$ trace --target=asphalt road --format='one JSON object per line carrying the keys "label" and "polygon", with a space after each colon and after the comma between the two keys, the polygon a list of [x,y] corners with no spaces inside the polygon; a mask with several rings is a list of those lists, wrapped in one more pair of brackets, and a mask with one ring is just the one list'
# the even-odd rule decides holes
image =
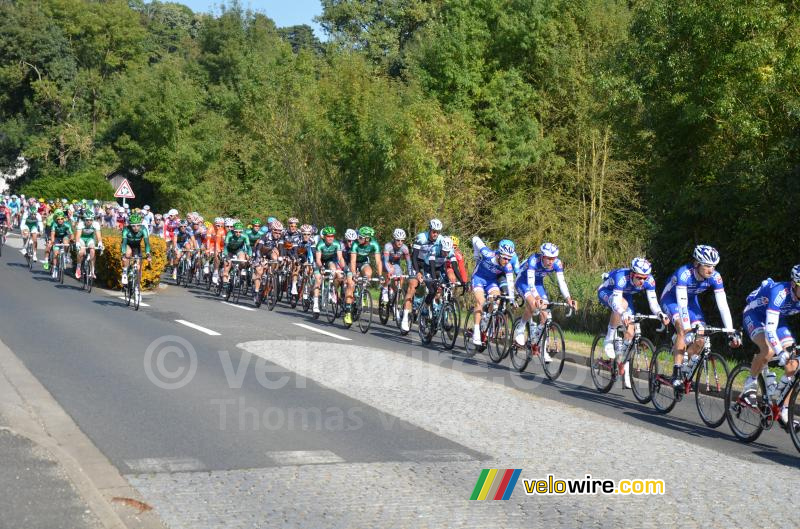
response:
{"label": "asphalt road", "polygon": [[[311,316],[279,304],[275,311],[254,310],[248,299],[239,307],[226,304],[201,289],[170,286],[143,300],[147,305],[135,313],[115,293],[98,289],[87,295],[73,278],[67,278],[64,285],[55,284],[39,266],[31,274],[19,252],[6,248],[0,261],[0,292],[4,309],[0,327],[2,338],[123,475],[147,469],[150,464],[189,470],[200,468],[212,470],[258,468],[276,464],[272,453],[292,451],[331,451],[349,462],[402,461],[410,452],[448,450],[480,458],[481,454],[424,430],[388,417],[383,413],[264,361],[259,364],[235,345],[255,340],[305,339],[310,347],[325,347],[325,343],[350,343],[415,357],[607,417],[626,422],[750,461],[768,461],[797,466],[800,459],[787,434],[778,428],[765,432],[756,444],[745,445],[734,439],[726,424],[715,430],[702,425],[692,399],[680,403],[671,415],[663,416],[649,406],[636,403],[629,392],[616,388],[604,396],[595,392],[587,369],[568,363],[559,382],[548,382],[535,364],[531,372],[520,376],[505,364],[496,366],[480,355],[468,361],[440,349],[421,347],[415,332],[401,338],[395,328],[374,323],[369,334],[313,320]],[[145,368],[147,349],[163,347],[164,336],[182,339],[196,351],[196,372],[191,382],[179,389],[164,389],[155,384]],[[346,429],[303,428],[301,422],[311,420],[341,420],[337,413],[357,409],[358,428]],[[170,372],[190,367],[173,353],[165,357],[163,370]],[[219,334],[211,335],[175,321],[181,320]],[[317,416],[302,417],[297,410],[316,410]],[[502,403],[489,403],[503,413]]]}

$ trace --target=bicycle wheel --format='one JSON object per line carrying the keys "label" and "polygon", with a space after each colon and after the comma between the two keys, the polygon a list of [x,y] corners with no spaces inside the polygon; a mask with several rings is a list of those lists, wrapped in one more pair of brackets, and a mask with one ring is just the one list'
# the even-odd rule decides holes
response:
{"label": "bicycle wheel", "polygon": [[84,257],[84,259],[79,266],[80,271],[81,269],[82,277],[82,288],[87,291],[88,285],[88,275],[86,272],[86,267],[87,269],[86,263],[87,257]]}
{"label": "bicycle wheel", "polygon": [[398,288],[395,294],[394,299],[392,303],[392,311],[395,324],[398,329],[401,327],[403,311],[405,306],[405,300],[406,292],[404,288]]}
{"label": "bicycle wheel", "polygon": [[463,356],[469,358],[473,357],[476,353],[485,349],[485,345],[478,346],[472,343],[472,337],[473,329],[465,323],[465,327],[463,332],[464,342],[464,351]]}
{"label": "bicycle wheel", "polygon": [[338,315],[338,299],[335,293],[335,286],[329,282],[326,288],[322,288],[325,295],[325,300],[326,318],[329,323],[333,323]]}
{"label": "bicycle wheel", "polygon": [[566,355],[565,344],[563,333],[560,327],[557,323],[553,322],[549,329],[543,331],[544,338],[540,340],[540,349],[548,354],[550,358],[550,362],[546,362],[545,354],[540,354],[544,372],[549,379],[553,381],[557,380],[560,376],[563,370]]}
{"label": "bicycle wheel", "polygon": [[508,352],[511,338],[514,332],[511,327],[512,323],[503,311],[493,316],[490,322],[491,335],[490,338],[489,355],[491,360],[495,363],[501,362],[505,357]]}
{"label": "bicycle wheel", "polygon": [[800,393],[800,385],[796,385],[792,391],[789,400],[788,424],[787,428],[794,445],[797,450],[800,451],[800,428],[797,427],[795,421],[800,421],[800,410],[798,407],[800,404],[797,403],[798,393]]}
{"label": "bicycle wheel", "polygon": [[650,365],[655,352],[655,346],[649,339],[642,337],[632,352],[628,364],[629,375],[632,392],[636,400],[643,404],[649,403],[651,399],[649,376]]}
{"label": "bicycle wheel", "polygon": [[[525,371],[532,357],[531,352],[529,325],[524,323],[524,329],[525,345],[519,346],[516,342],[512,343],[510,354],[511,365],[520,373]],[[521,318],[518,318],[514,323],[514,330],[521,322]]]}
{"label": "bicycle wheel", "polygon": [[64,275],[65,259],[63,253],[63,249],[61,255],[60,253],[59,262],[58,272],[57,274],[59,283],[62,284],[64,283]]}
{"label": "bicycle wheel", "polygon": [[431,307],[426,302],[421,306],[418,321],[418,334],[423,345],[428,345],[432,341],[433,333],[433,319]]}
{"label": "bicycle wheel", "polygon": [[452,300],[442,305],[440,317],[440,334],[441,342],[445,349],[452,350],[454,346],[459,333],[460,324],[459,315]]}
{"label": "bicycle wheel", "polygon": [[233,296],[235,304],[238,304],[243,291],[246,290],[246,281],[243,281],[240,276],[236,281],[234,288]]}
{"label": "bicycle wheel", "polygon": [[278,275],[270,275],[268,279],[267,284],[265,287],[267,290],[267,307],[269,311],[273,311],[277,303],[278,297]]}
{"label": "bicycle wheel", "polygon": [[[371,293],[365,285],[363,292],[362,290],[359,312],[358,327],[362,333],[367,333],[370,329],[373,316],[373,301]],[[355,303],[359,303],[357,299]]]}
{"label": "bicycle wheel", "polygon": [[717,353],[711,353],[702,360],[697,372],[694,390],[695,390],[696,404],[701,419],[708,427],[715,428],[721,425],[725,420],[725,412],[724,395],[727,384],[729,369],[723,357]]}
{"label": "bicycle wheel", "polygon": [[379,320],[382,325],[386,325],[391,314],[391,308],[390,303],[391,299],[387,299],[386,301],[383,301],[383,295],[381,292],[381,300],[379,303]]}
{"label": "bicycle wheel", "polygon": [[301,292],[302,296],[302,301],[301,305],[303,312],[308,312],[311,308],[313,301],[313,286],[310,279],[307,277],[303,280]]}
{"label": "bicycle wheel", "polygon": [[765,396],[765,385],[763,375],[759,374],[756,394],[755,405],[748,404],[740,395],[747,378],[750,374],[750,364],[741,364],[730,372],[725,390],[725,416],[733,434],[741,441],[747,443],[755,441],[760,435],[764,428],[764,412],[767,408],[767,400]]}
{"label": "bicycle wheel", "polygon": [[93,289],[94,275],[94,265],[93,261],[89,260],[89,265],[88,267],[89,271],[87,275],[87,293],[91,293],[92,287]]}
{"label": "bicycle wheel", "polygon": [[615,360],[606,358],[603,343],[605,335],[601,334],[595,337],[590,354],[590,371],[593,382],[597,390],[602,393],[607,393],[611,389],[616,378]]}
{"label": "bicycle wheel", "polygon": [[140,308],[141,296],[140,284],[141,278],[141,273],[140,269],[137,269],[135,275],[133,295],[134,301],[134,307],[137,312]]}
{"label": "bicycle wheel", "polygon": [[661,413],[665,414],[671,412],[677,402],[676,391],[672,384],[672,369],[674,365],[674,356],[671,350],[668,346],[662,346],[656,351],[651,360],[648,378],[651,396],[651,400],[655,409]]}
{"label": "bicycle wheel", "polygon": [[237,274],[233,268],[229,271],[229,277],[225,289],[225,295],[224,297],[226,302],[229,302],[232,294],[237,276]]}

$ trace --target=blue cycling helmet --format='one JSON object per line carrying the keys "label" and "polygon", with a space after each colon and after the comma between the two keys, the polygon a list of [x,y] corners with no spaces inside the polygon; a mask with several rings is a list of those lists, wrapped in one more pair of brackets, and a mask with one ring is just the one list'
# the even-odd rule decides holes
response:
{"label": "blue cycling helmet", "polygon": [[506,246],[506,247],[510,248],[512,253],[515,253],[515,244],[510,240],[508,239],[504,239],[499,242],[498,247]]}
{"label": "blue cycling helmet", "polygon": [[546,242],[541,245],[540,250],[543,256],[548,257],[558,257],[559,253],[559,248],[554,243]]}
{"label": "blue cycling helmet", "polygon": [[505,239],[501,240],[498,246],[498,252],[501,256],[508,257],[509,259],[513,257],[515,253],[515,247],[513,242],[509,240]]}
{"label": "blue cycling helmet", "polygon": [[699,263],[704,265],[715,266],[719,263],[720,259],[718,251],[713,247],[706,245],[697,245],[693,252],[693,258]]}
{"label": "blue cycling helmet", "polygon": [[650,262],[646,259],[641,257],[637,257],[632,260],[631,265],[631,270],[635,273],[642,275],[650,275],[652,271],[652,266]]}

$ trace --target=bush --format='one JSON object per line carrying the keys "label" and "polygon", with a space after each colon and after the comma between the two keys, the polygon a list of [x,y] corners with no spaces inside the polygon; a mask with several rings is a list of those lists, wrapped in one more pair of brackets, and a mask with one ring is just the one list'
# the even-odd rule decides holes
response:
{"label": "bush", "polygon": [[[97,283],[112,289],[121,289],[120,279],[121,275],[121,231],[104,227],[102,234],[105,250],[97,259],[96,267]],[[150,241],[152,261],[150,266],[143,262],[142,275],[142,288],[146,290],[156,288],[160,282],[160,278],[166,266],[166,241],[159,237],[150,236]]]}
{"label": "bush", "polygon": [[40,177],[22,185],[19,191],[27,196],[54,198],[60,197],[75,198],[85,198],[107,200],[113,200],[114,190],[106,179],[98,173],[87,172],[71,175],[54,174]]}

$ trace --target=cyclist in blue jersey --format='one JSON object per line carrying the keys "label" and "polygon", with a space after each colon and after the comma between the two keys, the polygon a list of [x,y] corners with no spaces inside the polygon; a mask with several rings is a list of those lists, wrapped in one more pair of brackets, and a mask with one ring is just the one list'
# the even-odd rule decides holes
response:
{"label": "cyclist in blue jersey", "polygon": [[[544,279],[547,275],[555,273],[560,292],[568,304],[577,310],[577,302],[571,298],[568,287],[565,280],[563,264],[559,258],[559,247],[552,243],[547,242],[541,245],[539,253],[534,253],[522,264],[515,286],[517,291],[525,301],[525,311],[514,332],[516,343],[522,347],[525,343],[525,322],[532,321],[532,317],[538,313],[542,324],[547,319],[547,310],[538,310],[545,305],[549,300],[544,284]],[[545,361],[549,362],[549,355],[545,350],[544,354]]]}
{"label": "cyclist in blue jersey", "polygon": [[[506,240],[499,246],[497,251],[490,250],[478,236],[472,238],[473,247],[480,256],[473,273],[471,284],[475,298],[474,315],[474,327],[472,337],[473,344],[480,346],[482,342],[480,330],[480,323],[482,316],[482,308],[487,295],[495,298],[501,295],[500,283],[503,278],[508,286],[514,285],[514,268],[511,261],[515,254],[513,246]],[[509,287],[506,296],[512,306],[515,298]]]}
{"label": "cyclist in blue jersey", "polygon": [[[788,326],[787,317],[800,313],[800,263],[791,269],[791,281],[783,282],[776,282],[769,278],[763,281],[760,286],[748,295],[743,315],[744,326],[753,342],[758,346],[759,350],[751,365],[750,375],[745,382],[742,395],[749,403],[754,404],[756,400],[757,378],[759,371],[766,368],[768,362],[774,355],[778,355],[780,365],[785,367],[785,373],[778,384],[773,386],[765,380],[771,386],[766,389],[770,397],[779,395],[785,385],[792,381],[798,367],[798,360],[790,360],[791,355],[786,349],[796,342]],[[781,413],[781,419],[785,425],[788,420],[788,410],[784,401]]]}
{"label": "cyclist in blue jersey", "polygon": [[[652,273],[652,264],[644,258],[638,257],[633,259],[629,268],[622,268],[614,270],[604,275],[604,281],[598,288],[598,298],[601,304],[611,309],[611,314],[604,343],[604,353],[609,359],[613,359],[616,355],[613,342],[617,326],[625,325],[624,349],[628,348],[633,337],[634,329],[632,320],[633,312],[633,294],[645,291],[652,314],[659,316],[666,326],[669,322],[667,314],[661,311],[656,295],[656,285]],[[629,372],[626,365],[625,373]]]}
{"label": "cyclist in blue jersey", "polygon": [[427,231],[419,233],[415,238],[412,245],[411,256],[412,269],[408,271],[408,284],[401,323],[401,331],[408,332],[410,328],[409,315],[411,311],[413,303],[413,298],[419,285],[423,282],[423,276],[425,265],[434,247],[437,243],[440,234],[443,228],[441,220],[434,218],[429,221],[429,227]]}
{"label": "cyclist in blue jersey", "polygon": [[[673,385],[679,388],[683,383],[680,371],[685,351],[694,359],[704,347],[705,339],[702,335],[702,327],[705,321],[699,302],[699,295],[708,290],[713,289],[718,310],[725,328],[732,328],[733,324],[724,289],[722,277],[715,269],[720,260],[719,253],[713,247],[705,245],[697,245],[693,252],[694,263],[683,265],[669,277],[660,298],[662,310],[670,316],[676,332],[672,350],[674,355]],[[731,340],[731,346],[738,347],[741,342],[739,337],[734,335]],[[692,329],[699,325],[699,330],[696,337]]]}

